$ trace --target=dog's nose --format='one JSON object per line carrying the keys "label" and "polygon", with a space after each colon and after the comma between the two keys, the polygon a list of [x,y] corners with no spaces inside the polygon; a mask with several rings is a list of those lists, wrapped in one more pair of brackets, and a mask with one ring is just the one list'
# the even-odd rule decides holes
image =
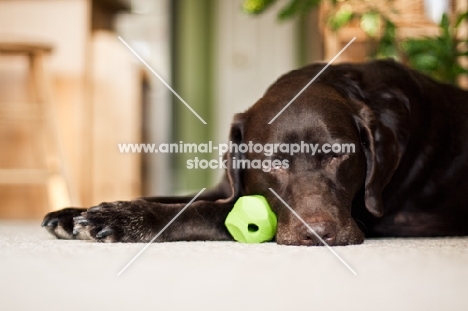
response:
{"label": "dog's nose", "polygon": [[[322,221],[320,222],[310,223],[307,225],[311,228],[307,228],[305,235],[305,240],[306,240],[313,245],[323,245],[323,242],[319,239],[322,239],[326,244],[331,245],[335,245],[336,235],[336,226],[332,222],[328,221]],[[314,233],[309,229],[312,229],[315,233]]]}

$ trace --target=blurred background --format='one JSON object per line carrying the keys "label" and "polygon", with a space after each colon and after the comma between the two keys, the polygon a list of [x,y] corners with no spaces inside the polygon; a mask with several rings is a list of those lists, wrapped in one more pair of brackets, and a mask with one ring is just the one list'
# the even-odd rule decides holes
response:
{"label": "blurred background", "polygon": [[[311,62],[329,60],[354,37],[358,38],[335,62],[358,62],[373,58],[393,58],[426,73],[443,82],[466,86],[467,27],[465,22],[468,0],[397,0],[393,1],[281,0],[0,0],[0,219],[39,219],[47,212],[63,206],[92,206],[104,201],[127,200],[143,195],[165,195],[185,193],[216,184],[223,172],[219,170],[186,169],[187,158],[216,158],[217,154],[124,154],[119,152],[118,143],[167,143],[183,141],[187,143],[226,142],[232,116],[252,106],[272,82],[283,73]],[[204,125],[118,40],[122,37],[208,124]]]}

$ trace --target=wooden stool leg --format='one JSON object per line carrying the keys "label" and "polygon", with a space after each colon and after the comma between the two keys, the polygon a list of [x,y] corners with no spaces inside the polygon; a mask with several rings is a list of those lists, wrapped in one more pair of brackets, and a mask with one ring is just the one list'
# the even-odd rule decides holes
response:
{"label": "wooden stool leg", "polygon": [[44,53],[34,53],[31,58],[31,72],[35,87],[35,95],[38,103],[43,109],[44,114],[43,131],[44,147],[45,162],[48,172],[47,187],[50,204],[50,210],[54,210],[66,207],[71,206],[70,183],[67,173],[66,166],[62,151],[54,110],[49,82],[49,77],[46,73],[44,66]]}

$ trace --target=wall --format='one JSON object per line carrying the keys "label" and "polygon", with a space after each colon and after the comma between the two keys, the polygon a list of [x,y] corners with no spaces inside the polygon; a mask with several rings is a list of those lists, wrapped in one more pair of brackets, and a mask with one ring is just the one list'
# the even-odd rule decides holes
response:
{"label": "wall", "polygon": [[[227,142],[231,122],[235,113],[243,112],[252,105],[260,98],[267,88],[271,84],[281,75],[293,69],[298,66],[297,51],[298,44],[297,39],[298,34],[296,21],[279,22],[276,18],[277,6],[258,16],[251,16],[241,13],[240,6],[242,1],[235,0],[233,1],[220,1],[218,6],[216,45],[217,50],[215,86],[215,116],[213,124],[216,133],[215,140],[219,142]],[[215,180],[223,172],[214,171]]]}

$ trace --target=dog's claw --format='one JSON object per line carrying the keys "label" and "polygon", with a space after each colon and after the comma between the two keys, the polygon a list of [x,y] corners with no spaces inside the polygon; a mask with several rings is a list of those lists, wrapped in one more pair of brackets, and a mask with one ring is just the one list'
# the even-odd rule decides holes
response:
{"label": "dog's claw", "polygon": [[78,217],[74,217],[73,219],[75,223],[75,225],[78,224],[82,226],[87,226],[89,225],[89,221],[83,216],[76,216]]}
{"label": "dog's claw", "polygon": [[44,219],[41,225],[41,227],[54,227],[58,225],[59,221],[59,219],[58,218],[46,219],[48,218]]}
{"label": "dog's claw", "polygon": [[113,234],[114,232],[114,230],[110,228],[106,228],[102,230],[96,234],[96,238],[101,239]]}
{"label": "dog's claw", "polygon": [[41,225],[43,227],[50,233],[58,238],[63,239],[74,239],[73,229],[74,225],[73,218],[81,215],[86,209],[80,208],[66,208],[61,210],[48,213],[45,217]]}
{"label": "dog's claw", "polygon": [[87,210],[90,212],[94,212],[98,211],[102,208],[101,205],[99,205],[91,207]]}
{"label": "dog's claw", "polygon": [[88,211],[91,212],[101,211],[105,209],[114,208],[115,208],[118,203],[114,204],[109,203],[105,202],[104,202],[100,204],[89,208]]}
{"label": "dog's claw", "polygon": [[140,231],[135,232],[134,228],[138,228],[142,227],[145,220],[149,218],[152,222],[153,213],[144,208],[134,208],[137,206],[144,206],[140,200],[133,202],[102,203],[89,209],[69,208],[53,212],[46,215],[42,225],[52,234],[58,238],[64,239],[89,240],[100,242],[139,242],[143,233]]}

